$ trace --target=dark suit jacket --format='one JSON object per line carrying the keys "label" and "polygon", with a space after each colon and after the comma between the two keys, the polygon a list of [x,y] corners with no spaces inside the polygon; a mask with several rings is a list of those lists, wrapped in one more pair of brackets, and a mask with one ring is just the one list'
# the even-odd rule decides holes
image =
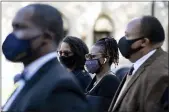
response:
{"label": "dark suit jacket", "polygon": [[92,80],[92,79],[89,73],[83,69],[76,69],[72,71],[72,72],[77,79],[79,83],[81,88],[82,88],[82,89],[84,93],[86,89],[89,84]]}
{"label": "dark suit jacket", "polygon": [[42,67],[40,69],[30,80],[26,82],[26,84],[14,101],[11,106],[9,110],[11,112],[90,112],[87,101],[85,96],[80,89],[75,80],[72,76],[72,74],[67,73],[65,69],[61,66],[56,58],[54,58],[48,62]]}
{"label": "dark suit jacket", "polygon": [[163,106],[160,104],[162,97],[164,93],[167,88],[169,82],[168,67],[168,53],[164,52],[160,47],[148,60],[146,60],[136,72],[133,76],[131,80],[130,80],[123,93],[119,99],[116,106],[113,108],[119,93],[125,81],[126,77],[123,79],[117,91],[109,109],[109,112],[163,112],[164,110]]}
{"label": "dark suit jacket", "polygon": [[[94,82],[95,84],[96,78],[95,76],[92,81],[86,90],[87,90],[87,97],[89,101],[90,104],[94,104],[92,106],[92,108],[96,108],[92,110],[98,110],[95,112],[103,112],[107,111],[113,97],[120,83],[119,79],[114,75],[110,74],[109,74],[105,76],[104,76],[97,85],[93,88],[93,87]],[[92,97],[93,96],[95,97]]]}

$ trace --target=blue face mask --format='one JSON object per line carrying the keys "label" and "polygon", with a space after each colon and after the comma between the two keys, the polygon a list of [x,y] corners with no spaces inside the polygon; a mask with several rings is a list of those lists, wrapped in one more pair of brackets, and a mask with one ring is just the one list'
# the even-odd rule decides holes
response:
{"label": "blue face mask", "polygon": [[[32,55],[30,43],[32,39],[28,40],[18,39],[15,34],[11,33],[6,37],[6,38],[4,42],[3,41],[2,49],[4,56],[5,54],[6,59],[7,59],[14,62],[24,62],[22,61],[26,59],[26,58],[31,56]],[[35,39],[34,37],[33,39]]]}
{"label": "blue face mask", "polygon": [[99,73],[101,68],[101,65],[99,60],[97,59],[94,59],[90,60],[86,60],[85,64],[88,71],[90,73],[94,74],[95,73]]}

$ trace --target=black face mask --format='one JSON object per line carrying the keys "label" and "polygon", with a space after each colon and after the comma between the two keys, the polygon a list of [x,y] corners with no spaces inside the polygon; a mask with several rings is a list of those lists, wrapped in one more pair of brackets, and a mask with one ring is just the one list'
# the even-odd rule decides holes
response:
{"label": "black face mask", "polygon": [[59,57],[60,61],[65,67],[70,68],[72,68],[75,64],[76,58],[73,54],[73,56],[67,56],[69,57],[63,56],[61,56]]}
{"label": "black face mask", "polygon": [[121,53],[125,58],[129,59],[131,55],[137,52],[143,48],[142,46],[138,47],[139,48],[133,49],[131,48],[132,44],[139,40],[145,38],[143,37],[137,39],[131,40],[127,40],[125,36],[120,39],[118,44],[119,48],[119,49]]}

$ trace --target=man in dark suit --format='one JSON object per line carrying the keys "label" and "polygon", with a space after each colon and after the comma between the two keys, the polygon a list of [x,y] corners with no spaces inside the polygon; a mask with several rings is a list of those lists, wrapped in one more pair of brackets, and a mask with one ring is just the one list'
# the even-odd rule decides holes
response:
{"label": "man in dark suit", "polygon": [[168,69],[168,53],[164,52],[161,47],[165,39],[164,32],[164,30],[161,24],[158,20],[157,18],[150,16],[142,16],[144,17],[134,19],[128,24],[125,32],[125,36],[120,39],[118,45],[119,43],[119,48],[122,55],[126,58],[130,60],[133,64],[132,68],[125,77],[122,81],[114,97],[109,109],[109,112],[161,112],[168,111],[168,109],[166,105],[168,99],[167,95],[165,95],[168,85],[169,80]]}
{"label": "man in dark suit", "polygon": [[13,28],[13,33],[9,34],[3,44],[2,49],[4,54],[7,59],[13,62],[23,62],[24,66],[24,69],[18,82],[18,87],[12,94],[6,103],[3,107],[2,111],[17,112],[77,112],[90,112],[87,101],[84,95],[77,84],[76,81],[72,75],[67,73],[65,69],[60,65],[57,59],[56,49],[58,44],[63,37],[63,25],[61,15],[58,10],[53,7],[49,5],[41,4],[31,4],[19,10],[13,20],[12,24]]}

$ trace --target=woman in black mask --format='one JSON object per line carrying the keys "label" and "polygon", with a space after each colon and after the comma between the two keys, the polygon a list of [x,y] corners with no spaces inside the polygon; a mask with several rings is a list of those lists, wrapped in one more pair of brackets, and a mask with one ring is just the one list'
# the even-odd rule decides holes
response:
{"label": "woman in black mask", "polygon": [[60,47],[58,52],[60,61],[67,69],[69,71],[73,73],[77,79],[80,85],[84,92],[87,86],[91,81],[92,79],[88,72],[86,72],[84,68],[85,62],[86,61],[85,58],[85,54],[89,53],[88,48],[84,42],[80,39],[76,37],[68,36],[66,37],[65,37],[61,43]]}
{"label": "woman in black mask", "polygon": [[[103,38],[97,41],[92,47],[89,54],[86,54],[86,62],[85,64],[87,69],[89,73],[95,74],[95,76],[92,81],[87,88],[87,98],[89,99],[91,104],[96,104],[92,102],[96,102],[100,105],[92,105],[95,111],[101,112],[104,111],[108,111],[108,108],[116,91],[118,87],[120,82],[118,78],[110,71],[112,63],[116,65],[114,66],[118,65],[119,55],[118,51],[118,47],[117,43],[115,39],[110,37],[105,37],[107,38]],[[97,96],[95,100],[97,101],[94,101],[93,96]],[[100,100],[98,101],[98,98]]]}

